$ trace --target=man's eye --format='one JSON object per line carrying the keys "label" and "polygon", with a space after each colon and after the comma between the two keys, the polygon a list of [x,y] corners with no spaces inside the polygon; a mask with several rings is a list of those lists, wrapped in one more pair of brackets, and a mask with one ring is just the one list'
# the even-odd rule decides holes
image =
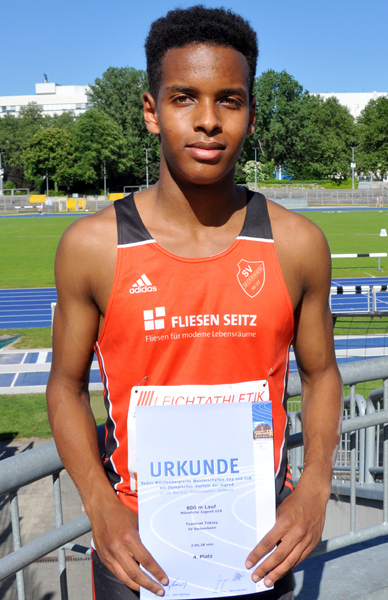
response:
{"label": "man's eye", "polygon": [[175,103],[182,103],[191,102],[192,100],[190,97],[186,96],[179,96],[173,99],[174,104]]}
{"label": "man's eye", "polygon": [[221,103],[226,104],[232,105],[233,106],[240,107],[242,104],[240,100],[228,97],[221,99]]}

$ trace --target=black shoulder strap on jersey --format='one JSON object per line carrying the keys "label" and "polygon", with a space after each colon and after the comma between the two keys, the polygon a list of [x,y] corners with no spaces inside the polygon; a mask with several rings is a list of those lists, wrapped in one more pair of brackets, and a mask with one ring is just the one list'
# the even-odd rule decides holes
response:
{"label": "black shoulder strap on jersey", "polygon": [[[134,201],[133,194],[114,202],[117,223],[118,235],[118,245],[128,245],[153,240],[153,238],[145,227],[138,212]],[[244,224],[239,237],[244,237],[266,239],[273,240],[271,225],[268,212],[266,198],[261,194],[248,191],[248,197],[247,210]]]}
{"label": "black shoulder strap on jersey", "polygon": [[239,237],[244,237],[266,239],[272,240],[273,238],[271,225],[265,196],[259,193],[249,191],[247,192],[248,198],[246,216],[244,224]]}
{"label": "black shoulder strap on jersey", "polygon": [[132,194],[114,202],[116,216],[118,235],[118,246],[133,244],[153,239],[143,223],[138,212],[134,201],[133,194]]}

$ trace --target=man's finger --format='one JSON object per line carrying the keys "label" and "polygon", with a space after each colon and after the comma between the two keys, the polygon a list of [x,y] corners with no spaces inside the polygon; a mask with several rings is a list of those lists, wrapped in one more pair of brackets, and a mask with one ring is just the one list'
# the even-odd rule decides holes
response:
{"label": "man's finger", "polygon": [[281,543],[277,547],[255,570],[252,574],[252,580],[257,581],[264,579],[265,584],[269,586],[282,577],[291,569],[301,562],[311,551],[315,546],[311,535],[304,535],[293,532],[295,535],[286,535]]}
{"label": "man's finger", "polygon": [[252,574],[252,581],[258,581],[263,579],[266,586],[272,586],[274,582],[284,576],[289,570],[293,568],[301,556],[302,550],[299,544],[298,546],[292,548],[288,551],[280,553],[277,549],[259,565]]}
{"label": "man's finger", "polygon": [[[132,561],[136,566],[139,564],[159,582],[163,585],[168,585],[168,577],[164,571],[145,547],[142,543],[137,530],[128,532],[122,535],[122,541],[125,545],[126,549],[125,553],[116,548],[114,554],[124,571],[128,572],[127,565],[131,564],[127,561],[127,557],[133,557],[134,561]],[[130,576],[136,583],[139,583],[138,579]],[[139,568],[138,573],[144,573]],[[149,581],[153,581],[151,577]]]}
{"label": "man's finger", "polygon": [[137,553],[134,547],[136,560],[150,573],[154,576],[156,580],[160,582],[163,586],[168,584],[168,577],[164,571],[147,550],[140,542],[140,548]]}
{"label": "man's finger", "polygon": [[[162,586],[143,571],[135,560],[129,558],[124,565],[116,560],[114,565],[108,563],[108,568],[114,573],[119,580],[131,589],[138,591],[142,587],[147,589],[158,596],[163,596],[165,592]],[[167,579],[166,583],[168,583],[168,579]]]}
{"label": "man's finger", "polygon": [[248,556],[245,563],[246,568],[250,569],[260,561],[260,560],[274,549],[281,538],[281,532],[277,530],[276,524],[261,540],[251,552]]}
{"label": "man's finger", "polygon": [[289,571],[294,568],[302,562],[308,555],[312,551],[315,546],[313,543],[306,547],[302,544],[300,544],[294,548],[294,549],[286,558],[282,563],[272,570],[268,572],[264,575],[264,583],[267,587],[271,587],[274,583],[283,577]]}

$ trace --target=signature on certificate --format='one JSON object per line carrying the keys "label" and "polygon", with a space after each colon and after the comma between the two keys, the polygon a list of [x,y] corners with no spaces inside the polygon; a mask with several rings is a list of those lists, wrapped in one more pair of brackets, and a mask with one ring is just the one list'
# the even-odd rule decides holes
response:
{"label": "signature on certificate", "polygon": [[225,588],[227,582],[235,582],[239,581],[244,578],[247,572],[248,571],[236,571],[233,576],[232,578],[224,578],[219,575],[220,576],[217,576],[216,582],[215,591],[226,591]]}
{"label": "signature on certificate", "polygon": [[187,582],[181,581],[180,582],[179,577],[174,580],[170,580],[168,585],[166,586],[168,590],[170,590],[175,587],[179,587],[183,589],[185,589]]}

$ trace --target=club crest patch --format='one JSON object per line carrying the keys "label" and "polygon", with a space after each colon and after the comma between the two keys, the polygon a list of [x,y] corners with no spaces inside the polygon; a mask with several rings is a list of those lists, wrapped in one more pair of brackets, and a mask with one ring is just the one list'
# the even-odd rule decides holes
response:
{"label": "club crest patch", "polygon": [[260,291],[263,287],[265,280],[265,267],[263,261],[248,261],[241,259],[238,264],[238,269],[237,278],[240,285],[244,292],[253,299]]}

